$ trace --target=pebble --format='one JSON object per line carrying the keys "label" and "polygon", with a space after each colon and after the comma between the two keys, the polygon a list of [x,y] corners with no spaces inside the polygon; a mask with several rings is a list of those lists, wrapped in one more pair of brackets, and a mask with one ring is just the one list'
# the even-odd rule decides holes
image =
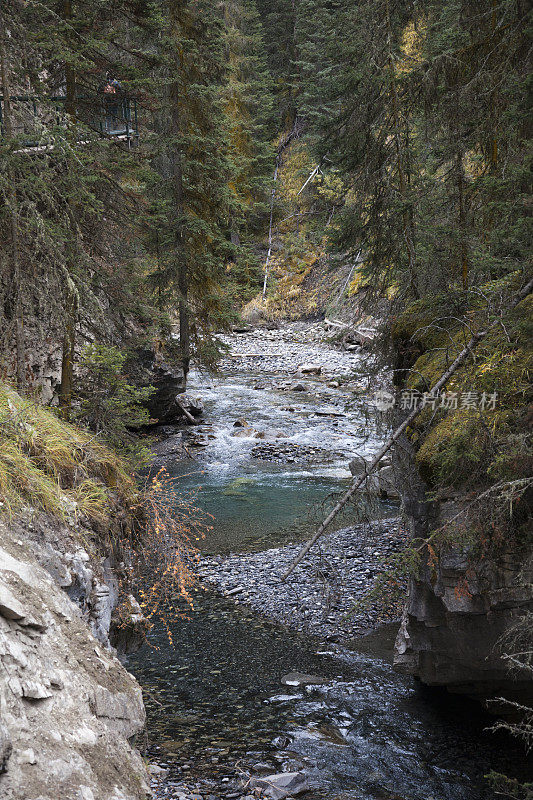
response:
{"label": "pebble", "polygon": [[[261,372],[293,377],[293,386],[289,382],[280,388],[295,391],[306,391],[310,388],[300,380],[302,373],[299,368],[312,366],[314,382],[319,385],[355,369],[361,362],[361,355],[359,346],[349,352],[333,338],[322,321],[309,325],[309,322],[282,323],[276,330],[255,329],[247,331],[245,335],[220,335],[219,340],[231,347],[231,355],[220,360],[220,368],[224,370],[238,368],[254,371],[260,366]],[[256,388],[261,389],[265,388],[264,383],[259,383]],[[329,345],[326,349],[324,343]]]}
{"label": "pebble", "polygon": [[402,529],[399,518],[391,518],[345,528],[325,536],[310,551],[285,582],[280,581],[282,574],[300,550],[299,543],[255,553],[232,554],[226,557],[205,557],[200,560],[199,571],[202,580],[208,582],[226,595],[238,594],[240,600],[262,615],[300,631],[340,642],[368,633],[382,623],[399,619],[401,611],[399,601],[391,601],[389,607],[371,603],[354,611],[355,604],[364,598],[374,584],[375,578],[390,562],[393,556],[405,546],[409,535]]}

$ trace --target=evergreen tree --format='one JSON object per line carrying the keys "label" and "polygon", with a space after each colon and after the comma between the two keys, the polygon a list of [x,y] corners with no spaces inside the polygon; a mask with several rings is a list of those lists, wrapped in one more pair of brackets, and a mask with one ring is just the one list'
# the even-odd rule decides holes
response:
{"label": "evergreen tree", "polygon": [[156,138],[152,173],[149,178],[152,201],[149,223],[151,249],[158,260],[152,281],[167,304],[178,301],[181,356],[184,373],[188,372],[193,338],[209,362],[214,356],[211,333],[227,325],[229,308],[221,290],[225,264],[232,252],[227,233],[232,203],[228,184],[230,172],[221,96],[224,75],[221,21],[214,18],[207,5],[180,0],[168,0],[159,8],[163,26],[161,42],[163,57],[157,86]]}
{"label": "evergreen tree", "polygon": [[225,50],[228,65],[227,76],[222,95],[228,133],[230,171],[229,182],[232,198],[230,233],[232,243],[235,247],[233,262],[230,266],[231,290],[238,295],[252,293],[256,290],[261,279],[257,256],[254,252],[254,239],[262,234],[269,209],[267,203],[274,160],[274,150],[270,143],[274,136],[273,86],[266,60],[266,53],[261,22],[253,0],[226,0],[224,7]]}
{"label": "evergreen tree", "polygon": [[297,52],[295,34],[297,15],[298,0],[276,0],[275,4],[268,0],[256,0],[259,13],[262,21],[267,47],[267,53],[270,70],[275,82],[275,87],[277,102],[279,125],[282,130],[291,130],[297,118],[297,99],[299,91],[299,83],[297,79]]}
{"label": "evergreen tree", "polygon": [[[24,390],[38,375],[33,375],[25,354],[23,317],[36,323],[44,341],[62,340],[63,360],[60,397],[67,415],[72,387],[72,367],[80,303],[85,320],[96,317],[97,296],[119,297],[127,305],[131,265],[118,277],[120,271],[102,268],[117,254],[118,229],[132,224],[133,198],[115,178],[132,168],[127,151],[102,137],[93,129],[102,105],[100,90],[106,67],[113,69],[113,57],[108,48],[107,5],[89,7],[85,2],[62,4],[50,3],[7,4],[3,9],[2,42],[3,84],[2,179],[0,190],[6,201],[1,222],[10,229],[4,253],[12,265],[1,273],[4,296],[2,331],[8,351],[15,320],[18,386]],[[122,235],[120,265],[128,260]],[[89,25],[92,34],[84,37]]]}

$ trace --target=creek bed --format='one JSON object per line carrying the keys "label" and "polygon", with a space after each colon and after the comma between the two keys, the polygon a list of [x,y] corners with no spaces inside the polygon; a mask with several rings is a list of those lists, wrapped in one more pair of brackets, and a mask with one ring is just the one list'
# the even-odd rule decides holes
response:
{"label": "creek bed", "polygon": [[[491,769],[520,775],[522,751],[503,736],[497,738],[484,730],[490,721],[471,701],[422,687],[394,672],[389,663],[395,628],[392,624],[348,647],[329,638],[294,631],[261,615],[260,586],[252,609],[236,595],[228,598],[208,587],[196,590],[190,619],[172,623],[172,645],[163,628],[154,630],[153,645],[132,657],[129,665],[146,691],[150,756],[170,772],[158,788],[159,797],[199,796],[211,799],[249,796],[245,775],[297,770],[306,773],[312,789],[303,798],[327,800],[484,800],[491,796],[483,776]],[[331,379],[358,371],[362,357],[329,349],[324,343],[305,340],[310,329],[300,325],[263,335],[230,338],[227,342],[240,357],[226,359],[222,377],[211,379],[194,374],[189,391],[201,394],[206,404],[205,422],[189,441],[190,460],[168,465],[182,491],[198,491],[196,502],[215,517],[213,530],[200,545],[210,563],[242,552],[257,553],[304,539],[333,501],[324,498],[345,488],[350,478],[346,463],[356,453],[367,457],[377,449],[385,433],[361,389],[361,374],[334,388],[326,386]],[[265,441],[307,448],[301,461],[255,459],[252,449]],[[322,376],[298,376],[306,390],[291,391],[290,380],[299,363],[320,363]],[[282,677],[290,673],[318,676],[320,685],[282,684]],[[391,521],[397,510],[394,506],[376,503],[364,512]],[[354,522],[352,508],[337,527]],[[250,428],[234,427],[237,420],[245,420]]]}

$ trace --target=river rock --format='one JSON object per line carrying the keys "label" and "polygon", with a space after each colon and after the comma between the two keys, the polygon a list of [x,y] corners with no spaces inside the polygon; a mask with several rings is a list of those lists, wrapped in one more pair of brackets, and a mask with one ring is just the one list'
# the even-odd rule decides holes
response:
{"label": "river rock", "polygon": [[262,790],[264,796],[273,800],[283,800],[288,797],[297,795],[308,790],[309,786],[305,774],[301,772],[294,772],[290,773],[280,773],[269,775],[262,777],[250,777],[250,787]]}
{"label": "river rock", "polygon": [[233,437],[241,438],[245,438],[256,437],[258,432],[253,428],[249,426],[239,428],[232,433]]}
{"label": "river rock", "polygon": [[308,685],[321,685],[329,682],[328,680],[317,675],[307,674],[296,672],[292,672],[285,675],[281,678],[281,683],[288,686],[295,686],[293,687]]}
{"label": "river rock", "polygon": [[320,375],[322,371],[322,367],[318,364],[306,363],[298,366],[297,372],[301,374],[309,374]]}
{"label": "river rock", "polygon": [[278,439],[287,438],[285,433],[283,431],[274,429],[268,429],[264,432],[264,436],[262,437],[270,440],[274,440]]}

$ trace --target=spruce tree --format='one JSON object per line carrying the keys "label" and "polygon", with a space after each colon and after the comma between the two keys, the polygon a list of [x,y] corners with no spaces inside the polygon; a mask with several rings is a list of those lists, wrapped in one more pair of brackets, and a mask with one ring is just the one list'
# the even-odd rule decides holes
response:
{"label": "spruce tree", "polygon": [[268,212],[268,199],[274,161],[274,149],[271,143],[276,129],[273,104],[273,84],[268,67],[262,25],[253,0],[227,0],[224,4],[224,28],[225,50],[228,67],[222,93],[223,105],[228,134],[229,182],[232,202],[230,212],[230,236],[234,251],[229,269],[230,291],[238,297],[248,297],[256,291],[261,279],[255,244],[263,232]]}
{"label": "spruce tree", "polygon": [[231,244],[227,235],[231,202],[228,184],[230,171],[221,95],[224,70],[221,22],[211,14],[208,5],[179,0],[165,0],[159,9],[163,19],[162,44],[163,62],[158,74],[153,169],[149,179],[152,202],[148,219],[150,247],[157,261],[152,280],[160,296],[164,296],[167,305],[176,301],[179,311],[180,349],[184,374],[188,372],[193,341],[208,362],[214,358],[212,333],[229,323],[229,308],[221,290],[225,264],[231,253]]}

